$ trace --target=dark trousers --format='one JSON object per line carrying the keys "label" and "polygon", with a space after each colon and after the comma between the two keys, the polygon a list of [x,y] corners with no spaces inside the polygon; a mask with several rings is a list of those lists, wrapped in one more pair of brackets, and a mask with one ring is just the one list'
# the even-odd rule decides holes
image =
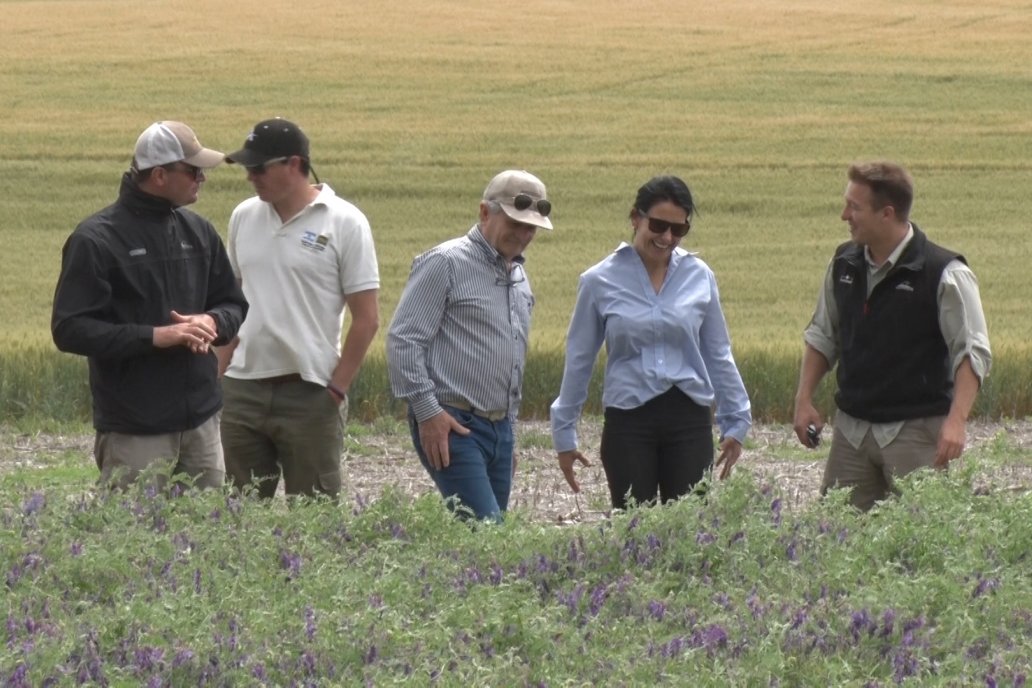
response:
{"label": "dark trousers", "polygon": [[688,493],[702,478],[713,462],[714,444],[710,409],[697,404],[675,386],[666,392],[633,409],[620,409],[609,407],[605,409],[600,452],[614,508],[625,508],[627,493],[638,503],[654,502],[658,491],[663,503],[676,499]]}

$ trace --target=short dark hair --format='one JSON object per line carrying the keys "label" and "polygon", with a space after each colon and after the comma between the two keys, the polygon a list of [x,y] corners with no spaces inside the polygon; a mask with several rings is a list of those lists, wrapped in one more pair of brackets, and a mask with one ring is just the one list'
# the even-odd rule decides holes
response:
{"label": "short dark hair", "polygon": [[672,175],[655,176],[638,189],[634,207],[631,212],[632,218],[635,213],[647,214],[654,205],[666,201],[670,202],[684,209],[689,220],[697,212],[691,192],[686,183],[681,179]]}
{"label": "short dark hair", "polygon": [[897,163],[887,161],[855,162],[849,167],[848,177],[851,182],[868,186],[871,190],[873,208],[879,210],[890,204],[894,209],[897,217],[902,221],[908,221],[913,202],[914,192],[913,179],[909,172]]}
{"label": "short dark hair", "polygon": [[140,171],[136,158],[134,157],[131,162],[130,168],[129,169],[132,180],[138,184],[141,183],[146,182],[150,177],[154,168],[148,168]]}

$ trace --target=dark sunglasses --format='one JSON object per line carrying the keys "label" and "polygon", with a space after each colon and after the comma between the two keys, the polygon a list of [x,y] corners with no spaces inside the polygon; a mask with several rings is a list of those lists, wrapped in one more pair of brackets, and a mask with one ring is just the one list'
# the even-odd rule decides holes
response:
{"label": "dark sunglasses", "polygon": [[550,213],[552,208],[550,202],[546,199],[535,200],[527,194],[522,193],[517,195],[513,199],[513,206],[518,211],[524,211],[534,205],[537,212],[542,216],[547,217]]}
{"label": "dark sunglasses", "polygon": [[648,214],[639,209],[638,211],[640,215],[648,220],[648,227],[651,232],[658,234],[662,234],[669,230],[673,236],[680,238],[684,237],[689,231],[691,227],[690,221],[679,223],[672,222],[648,216]]}
{"label": "dark sunglasses", "polygon": [[268,166],[275,164],[282,164],[287,162],[291,158],[287,157],[283,157],[273,158],[257,165],[249,166],[245,166],[245,169],[250,173],[256,175],[264,175],[268,170]]}
{"label": "dark sunglasses", "polygon": [[177,171],[185,174],[195,180],[199,179],[204,173],[204,169],[187,163],[178,162],[167,165],[163,165],[164,169],[171,171]]}

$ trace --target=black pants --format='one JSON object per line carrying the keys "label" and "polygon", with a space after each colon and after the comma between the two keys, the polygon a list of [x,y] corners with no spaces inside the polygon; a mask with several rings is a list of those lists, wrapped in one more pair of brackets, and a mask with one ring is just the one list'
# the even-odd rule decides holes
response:
{"label": "black pants", "polygon": [[667,502],[687,494],[702,478],[713,462],[714,444],[710,409],[697,404],[676,387],[635,408],[626,410],[609,407],[605,409],[600,452],[614,508],[624,508],[627,494],[639,503],[654,502],[658,491],[662,501]]}

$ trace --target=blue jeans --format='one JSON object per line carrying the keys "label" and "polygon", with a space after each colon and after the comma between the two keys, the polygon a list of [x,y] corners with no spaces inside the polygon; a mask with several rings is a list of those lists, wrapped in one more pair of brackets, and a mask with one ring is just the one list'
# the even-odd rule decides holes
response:
{"label": "blue jeans", "polygon": [[511,489],[514,443],[511,422],[507,419],[493,422],[469,412],[445,405],[444,410],[471,432],[466,437],[452,432],[449,437],[450,464],[439,471],[430,464],[420,443],[418,424],[413,414],[409,412],[409,426],[416,452],[425,468],[443,496],[449,499],[449,507],[470,511],[477,520],[500,520],[507,507]]}

